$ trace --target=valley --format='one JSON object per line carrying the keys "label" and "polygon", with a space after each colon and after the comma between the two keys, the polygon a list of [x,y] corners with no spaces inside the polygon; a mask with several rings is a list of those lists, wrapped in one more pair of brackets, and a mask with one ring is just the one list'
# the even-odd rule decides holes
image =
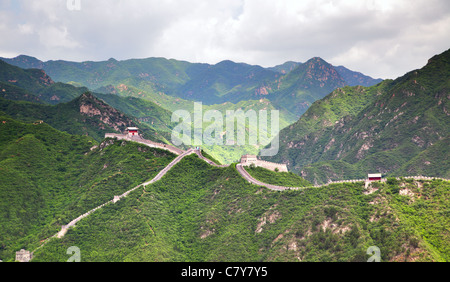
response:
{"label": "valley", "polygon": [[[98,62],[83,62],[53,61],[43,62],[36,58],[22,55],[12,59],[0,58],[6,62],[24,68],[37,68],[42,70],[59,83],[86,87],[98,97],[119,107],[119,103],[112,101],[119,99],[115,96],[140,98],[131,102],[145,103],[151,101],[166,111],[173,112],[183,110],[193,113],[195,102],[202,102],[205,111],[211,110],[220,111],[225,118],[226,111],[246,110],[279,110],[280,130],[295,122],[314,101],[322,98],[332,90],[345,85],[353,84],[355,77],[360,78],[364,85],[369,86],[381,81],[347,69],[333,66],[318,57],[311,59],[304,63],[296,63],[292,71],[283,73],[282,66],[268,68],[229,61],[223,61],[214,65],[194,63],[161,58],[134,59],[119,61],[114,59]],[[207,151],[223,163],[231,163],[238,160],[245,153],[257,154],[260,149],[267,145],[267,141],[254,146],[204,146]],[[144,116],[128,107],[122,106],[120,110],[129,115],[137,115],[145,122]],[[246,128],[248,132],[257,132],[258,128],[249,124]],[[340,75],[351,78],[347,83]],[[210,123],[204,123],[203,128],[207,127]],[[138,107],[146,109],[144,104]],[[225,133],[223,137],[227,137],[226,128]],[[166,125],[171,122],[166,120]]]}
{"label": "valley", "polygon": [[[86,262],[119,261],[189,262],[367,261],[367,248],[374,246],[380,249],[381,261],[446,261],[450,260],[448,211],[450,195],[448,152],[450,98],[448,94],[450,63],[448,50],[431,58],[422,69],[414,70],[394,80],[376,80],[341,66],[335,67],[317,56],[304,63],[290,62],[270,68],[226,61],[214,65],[156,58],[95,62],[42,61],[28,56],[0,60],[0,255],[1,261],[14,261],[18,250],[34,250],[32,261],[68,261],[67,249],[74,245],[81,250],[81,259]],[[262,128],[249,120],[240,132],[236,126],[229,133],[223,122],[215,129],[223,145],[196,144],[194,133],[185,144],[174,146],[173,134],[180,125],[173,117],[182,110],[192,118],[186,125],[191,132],[210,130],[214,124],[204,113],[216,113],[214,122],[226,119],[226,112],[246,112],[279,111],[279,152],[272,156],[262,156],[261,152],[271,140],[257,144],[226,144],[227,137],[249,139]],[[246,154],[287,166],[289,173],[240,164],[240,157]],[[123,131],[131,127],[139,129],[140,137],[126,138]],[[382,173],[382,181],[367,181],[368,173]],[[201,120],[196,119],[195,107],[202,106]]]}

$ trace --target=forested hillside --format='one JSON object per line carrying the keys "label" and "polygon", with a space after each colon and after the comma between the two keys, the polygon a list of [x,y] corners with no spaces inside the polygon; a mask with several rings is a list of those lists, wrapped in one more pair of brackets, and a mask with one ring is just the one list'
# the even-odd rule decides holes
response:
{"label": "forested hillside", "polygon": [[382,261],[448,261],[450,253],[447,242],[450,234],[448,229],[449,183],[440,181],[397,181],[393,179],[384,184],[376,182],[366,190],[363,183],[332,185],[328,187],[296,191],[274,192],[248,183],[238,174],[233,166],[226,168],[212,167],[194,155],[186,157],[159,181],[142,189],[138,189],[123,200],[106,206],[80,222],[61,239],[54,239],[35,253],[35,261],[65,261],[69,258],[65,251],[72,246],[80,248],[82,261],[243,261],[251,262],[268,261],[368,261],[367,249],[371,246],[379,247]]}
{"label": "forested hillside", "polygon": [[209,105],[215,105],[227,102],[236,103],[243,101],[264,99],[268,98],[280,110],[287,110],[292,114],[298,117],[305,111],[312,102],[323,97],[337,87],[348,85],[359,85],[370,86],[380,81],[342,67],[334,67],[320,58],[313,58],[304,63],[289,62],[272,68],[268,68],[225,60],[213,65],[209,64],[193,63],[171,59],[159,58],[134,59],[119,61],[112,58],[106,61],[95,62],[89,61],[85,62],[51,61],[44,62],[32,57],[22,55],[15,58],[0,58],[6,62],[24,68],[35,68],[42,69],[56,81],[86,86],[92,91],[106,93],[110,93],[147,99],[157,103],[167,109],[172,110],[180,109],[188,101],[197,101]]}
{"label": "forested hillside", "polygon": [[4,261],[13,259],[16,251],[25,248],[31,250],[38,246],[40,241],[54,235],[65,224],[81,214],[105,202],[154,176],[175,157],[166,151],[162,151],[133,143],[108,141],[99,144],[92,138],[68,134],[54,129],[45,123],[27,123],[19,122],[0,112],[0,180],[0,259]]}
{"label": "forested hillside", "polygon": [[410,72],[395,80],[388,80],[369,88],[360,86],[339,88],[323,99],[316,102],[308,110],[296,123],[283,130],[280,134],[280,153],[269,160],[287,163],[290,170],[298,173],[310,181],[319,183],[340,179],[364,178],[370,172],[378,172],[389,175],[412,175],[426,172],[428,176],[450,177],[449,152],[445,147],[448,141],[450,131],[450,99],[448,95],[450,83],[450,50],[430,59],[424,68]]}

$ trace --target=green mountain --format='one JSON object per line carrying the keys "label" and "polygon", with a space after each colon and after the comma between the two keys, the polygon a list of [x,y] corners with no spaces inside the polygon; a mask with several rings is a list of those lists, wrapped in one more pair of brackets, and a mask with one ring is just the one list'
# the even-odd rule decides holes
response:
{"label": "green mountain", "polygon": [[75,87],[71,85],[58,82],[56,83],[43,70],[37,69],[24,69],[11,65],[0,60],[0,97],[15,100],[25,100],[35,102],[39,102],[53,104],[70,101],[88,90],[86,87]]}
{"label": "green mountain", "polygon": [[333,66],[336,70],[345,81],[348,86],[358,86],[358,85],[367,87],[375,85],[383,81],[381,80],[383,79],[374,79],[359,72],[357,72],[350,70],[343,66]]}
{"label": "green mountain", "polygon": [[238,174],[233,166],[226,168],[212,167],[194,155],[185,158],[168,172],[161,180],[142,189],[138,189],[119,202],[107,205],[81,221],[61,239],[53,239],[34,253],[34,261],[68,261],[67,248],[77,246],[81,252],[81,262],[138,262],[142,261],[163,262],[214,262],[241,261],[245,262],[288,261],[367,261],[371,256],[366,254],[369,247],[376,246],[380,251],[380,261],[449,261],[448,237],[448,218],[443,211],[448,207],[449,193],[448,181],[395,181],[374,184],[373,191],[365,190],[363,183],[337,184],[326,187],[299,191],[274,192],[248,183]]}
{"label": "green mountain", "polygon": [[[31,122],[41,120],[60,130],[73,134],[88,135],[101,142],[105,133],[122,133],[127,126],[138,126],[145,137],[152,140],[169,143],[171,129],[175,126],[171,121],[171,113],[163,109],[152,102],[131,97],[120,97],[116,95],[92,94],[84,87],[78,87],[59,82],[55,83],[44,71],[36,69],[23,69],[0,61],[0,109],[12,116],[21,120]],[[27,57],[22,57],[26,62],[33,61]],[[13,102],[13,101],[24,101],[33,103]],[[97,97],[101,97],[100,101]]]}
{"label": "green mountain", "polygon": [[111,94],[103,94],[95,93],[95,96],[105,102],[112,107],[129,116],[136,118],[140,122],[160,132],[170,133],[175,125],[171,120],[172,113],[150,101],[129,96],[129,98]]}
{"label": "green mountain", "polygon": [[450,177],[450,168],[447,161],[449,153],[445,146],[448,142],[450,120],[448,110],[450,106],[448,97],[450,70],[450,50],[432,58],[424,68],[413,71],[393,81],[386,81],[371,87],[345,87],[337,89],[323,99],[314,103],[297,122],[280,132],[280,150],[278,155],[267,159],[287,163],[290,169],[312,182],[322,183],[330,180],[364,178],[369,172],[379,172],[389,175],[400,175],[400,172],[411,174],[425,172],[430,176]]}
{"label": "green mountain", "polygon": [[106,133],[122,133],[128,126],[138,126],[143,134],[147,139],[163,142],[167,142],[164,136],[158,135],[158,131],[148,125],[141,123],[135,118],[126,115],[97,98],[90,93],[86,92],[72,101],[55,105],[48,105],[19,101],[13,101],[0,98],[0,110],[14,118],[23,121],[32,123],[36,123],[44,122],[61,131],[76,135],[84,135],[89,136],[98,141],[102,141]]}
{"label": "green mountain", "polygon": [[305,63],[300,65],[283,77],[277,82],[276,89],[268,95],[268,99],[272,101],[277,105],[284,108],[300,117],[309,107],[314,102],[322,98],[335,89],[346,85],[346,83],[341,77],[334,67],[320,58],[316,57],[309,60]]}
{"label": "green mountain", "polygon": [[155,175],[175,157],[166,151],[154,149],[133,143],[106,141],[100,144],[91,138],[78,135],[72,135],[54,129],[45,123],[39,124],[19,122],[0,112],[0,180],[0,240],[0,260],[14,260],[15,251],[25,247],[32,249],[39,246],[40,242],[56,233],[63,224],[67,224],[70,220],[128,190]]}
{"label": "green mountain", "polygon": [[[319,58],[314,58],[303,64],[288,62],[283,66],[289,67],[289,71],[284,71],[282,67],[268,68],[229,61],[223,61],[215,65],[199,64],[161,58],[136,59],[120,61],[113,59],[101,62],[81,62],[54,61],[42,62],[32,57],[20,56],[12,59],[2,59],[6,62],[20,66],[39,67],[43,69],[56,81],[67,83],[72,87],[83,85],[96,92],[107,94],[115,94],[122,97],[135,97],[143,100],[120,100],[114,96],[103,96],[103,100],[129,115],[137,118],[161,133],[167,141],[170,137],[170,131],[175,125],[169,122],[168,115],[161,110],[149,112],[144,100],[152,102],[164,109],[173,112],[180,110],[186,110],[192,114],[194,102],[202,102],[205,108],[222,112],[224,118],[227,110],[246,109],[259,110],[263,109],[280,111],[280,129],[292,123],[315,101],[321,98],[337,87],[347,84],[332,65]],[[205,146],[204,149],[223,163],[230,163],[239,159],[242,154],[256,154],[267,142],[258,146],[248,145],[239,146],[227,144],[222,146]],[[258,132],[258,128],[247,126],[246,135],[252,132]],[[55,98],[64,95],[55,95],[52,102],[60,102]],[[209,123],[204,123],[203,128],[207,127]],[[9,95],[8,99],[13,99],[13,95]]]}
{"label": "green mountain", "polygon": [[255,100],[254,95],[262,85],[272,82],[278,78],[278,73],[265,69],[259,66],[255,66],[242,63],[237,63],[227,60],[211,66],[202,72],[198,73],[194,76],[188,82],[178,89],[178,96],[184,99],[189,100],[201,101],[208,105],[228,102],[237,103],[246,100]]}
{"label": "green mountain", "polygon": [[[42,120],[54,127],[72,134],[88,135],[101,142],[105,133],[122,132],[128,126],[138,126],[145,138],[170,144],[172,140],[172,131],[178,123],[172,122],[172,113],[149,100],[141,98],[142,90],[121,85],[113,93],[118,95],[94,93],[95,97],[89,93],[64,104],[57,100],[58,104],[53,107],[45,105],[35,105],[28,103],[14,103],[10,101],[2,100],[0,108],[7,113],[16,118],[30,122]],[[211,153],[223,163],[230,163],[239,159],[241,155],[248,153],[256,154],[261,147],[252,145],[236,146],[222,145],[224,146],[204,146],[205,150]],[[222,104],[209,106],[204,105],[204,112],[211,110],[223,112],[223,121],[228,110],[275,110],[270,101],[261,99],[257,101],[242,101],[236,104],[228,102]],[[10,100],[29,101],[37,103],[43,103],[39,97],[18,86],[11,85],[6,82],[4,89],[4,97]],[[194,102],[173,97],[165,94],[155,96],[154,101],[159,104],[172,105],[173,109],[184,109],[193,114],[194,108]],[[20,74],[33,71],[45,75],[43,72],[35,69],[25,70],[4,63],[3,71],[9,70],[10,75],[21,82]],[[58,83],[61,87],[60,97],[72,97],[71,89],[86,90],[86,88],[77,88],[68,84]],[[287,111],[282,111],[280,117],[280,126],[284,127],[295,121],[295,117]],[[247,125],[247,134],[258,130],[255,126]],[[34,74],[26,77],[39,82],[40,78]],[[205,130],[210,123],[206,122],[202,125]],[[237,134],[236,130],[227,134]],[[218,133],[227,132],[225,128]],[[43,88],[45,94],[49,89]],[[193,129],[193,123],[189,125]]]}
{"label": "green mountain", "polygon": [[[359,72],[352,71],[347,68],[343,66],[333,66],[334,68],[345,81],[347,86],[357,86],[357,85],[369,87],[379,83],[383,80],[381,79],[374,79]],[[302,64],[298,62],[289,61],[274,67],[267,68],[269,69],[283,74],[287,74]]]}
{"label": "green mountain", "polygon": [[[368,261],[367,249],[371,246],[378,246],[382,261],[448,261],[450,257],[448,224],[449,184],[441,180],[421,181],[388,179],[387,183],[375,183],[368,189],[364,189],[364,183],[336,184],[325,187],[295,191],[275,192],[249,183],[238,174],[234,165],[224,168],[213,167],[195,155],[188,156],[176,165],[159,181],[134,191],[125,198],[114,204],[108,204],[82,220],[62,238],[52,238],[40,248],[42,243],[73,219],[152,178],[176,157],[168,152],[132,142],[107,139],[99,143],[88,137],[72,135],[54,129],[48,125],[19,122],[0,112],[0,260],[13,262],[15,251],[22,249],[35,250],[33,261],[68,261],[67,248],[76,246],[81,249],[81,261],[246,261],[250,262],[273,261]],[[258,179],[282,185],[310,185],[298,176],[250,168],[251,174]]]}
{"label": "green mountain", "polygon": [[[194,100],[208,105],[219,104],[226,102],[237,103],[241,101],[269,98],[280,109],[286,109],[295,115],[300,116],[311,103],[329,93],[337,87],[345,85],[353,85],[357,80],[366,85],[373,84],[375,80],[358,73],[339,67],[339,71],[321,59],[314,58],[303,64],[290,62],[271,68],[263,68],[259,66],[233,62],[228,60],[213,65],[158,58],[134,59],[119,61],[114,59],[98,62],[85,62],[51,61],[43,62],[29,56],[20,56],[11,59],[0,58],[6,62],[22,67],[37,67],[43,69],[56,81],[86,86],[93,91],[105,93],[121,93],[121,95],[148,99],[171,111],[175,105],[181,106],[184,100]],[[348,82],[339,77],[339,72],[345,72]]]}
{"label": "green mountain", "polygon": [[302,64],[303,63],[291,61],[288,61],[282,64],[278,65],[277,65],[273,67],[269,67],[268,69],[273,71],[278,72],[282,74],[286,74],[298,67],[298,66]]}

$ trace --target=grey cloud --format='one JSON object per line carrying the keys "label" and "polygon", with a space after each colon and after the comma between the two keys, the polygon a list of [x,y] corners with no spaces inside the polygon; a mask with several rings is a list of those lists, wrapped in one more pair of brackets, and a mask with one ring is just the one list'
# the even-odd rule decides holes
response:
{"label": "grey cloud", "polygon": [[333,64],[340,64],[375,77],[394,78],[413,68],[420,68],[428,58],[449,48],[450,18],[450,4],[447,0],[395,1],[370,0],[364,1],[313,1],[223,0],[211,1],[197,0],[139,1],[99,0],[93,1],[81,0],[81,11],[70,11],[63,0],[20,1],[0,0],[0,37],[9,39],[0,41],[0,56],[27,54],[43,59],[92,60],[139,58],[157,56],[199,62],[214,63],[226,59],[265,66],[272,66],[288,60],[303,61],[318,55]]}

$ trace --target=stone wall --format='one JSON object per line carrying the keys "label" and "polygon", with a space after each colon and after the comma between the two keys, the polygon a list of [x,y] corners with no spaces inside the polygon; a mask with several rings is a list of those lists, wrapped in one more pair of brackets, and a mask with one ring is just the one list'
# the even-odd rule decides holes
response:
{"label": "stone wall", "polygon": [[142,138],[140,135],[130,136],[127,134],[122,134],[106,133],[104,138],[114,138],[120,140],[126,140],[133,141],[139,143],[144,144],[150,147],[153,147],[167,150],[177,155],[181,155],[184,151],[176,147],[167,144],[159,143]]}
{"label": "stone wall", "polygon": [[273,171],[275,171],[277,168],[279,172],[288,172],[288,170],[286,164],[281,164],[260,160],[255,157],[257,156],[247,155],[243,155],[241,159],[241,164],[244,166],[249,166],[253,164],[258,167],[262,167]]}
{"label": "stone wall", "polygon": [[255,164],[256,166],[265,168],[271,170],[275,171],[275,169],[278,169],[279,172],[288,172],[288,170],[286,164],[282,164],[265,161],[261,160],[257,160]]}
{"label": "stone wall", "polygon": [[32,257],[32,256],[31,252],[23,249],[19,250],[21,251],[16,252],[16,261],[19,262],[27,262],[31,261]]}

